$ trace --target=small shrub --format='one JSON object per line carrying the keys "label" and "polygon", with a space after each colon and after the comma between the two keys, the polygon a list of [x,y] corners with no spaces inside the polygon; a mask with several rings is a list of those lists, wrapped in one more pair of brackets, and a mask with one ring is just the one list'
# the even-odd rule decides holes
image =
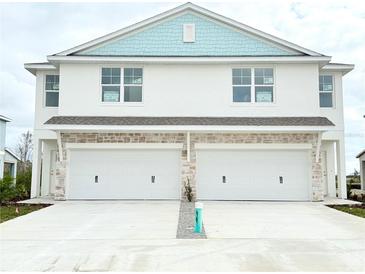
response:
{"label": "small shrub", "polygon": [[188,177],[187,181],[184,186],[185,191],[185,195],[188,201],[191,202],[193,201],[193,197],[194,197],[192,188],[190,184],[190,180]]}
{"label": "small shrub", "polygon": [[17,195],[17,193],[13,178],[9,176],[6,176],[2,179],[0,179],[0,203],[2,204],[6,203],[15,199]]}
{"label": "small shrub", "polygon": [[31,177],[32,175],[31,168],[28,168],[23,171],[17,173],[16,184],[17,198],[20,200],[28,199],[30,198],[31,184]]}

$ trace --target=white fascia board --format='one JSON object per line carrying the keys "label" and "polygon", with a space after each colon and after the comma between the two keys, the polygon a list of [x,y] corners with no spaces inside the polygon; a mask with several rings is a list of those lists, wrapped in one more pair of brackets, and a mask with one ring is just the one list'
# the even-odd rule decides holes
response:
{"label": "white fascia board", "polygon": [[266,149],[275,150],[307,150],[312,149],[312,144],[308,143],[288,144],[277,143],[263,144],[238,144],[216,143],[197,143],[194,147],[198,150],[228,150],[232,149],[237,150],[268,150]]}
{"label": "white fascia board", "polygon": [[13,121],[9,118],[5,116],[1,115],[0,116],[0,120],[6,122],[10,122]]}
{"label": "white fascia board", "polygon": [[63,56],[75,53],[89,48],[107,41],[111,40],[115,38],[126,34],[151,24],[168,17],[179,13],[187,10],[191,10],[206,16],[242,30],[259,37],[286,47],[292,50],[299,51],[299,52],[313,56],[322,56],[322,54],[305,48],[295,44],[256,29],[226,17],[218,14],[206,9],[191,3],[187,3],[182,5],[147,19],[135,24],[90,41],[80,45],[64,51],[60,52],[54,55],[59,55]]}
{"label": "white fascia board", "polygon": [[183,143],[66,143],[65,146],[67,150],[71,150],[94,149],[146,149],[177,149],[181,150],[183,147]]}
{"label": "white fascia board", "polygon": [[45,64],[37,63],[25,63],[24,66],[24,68],[34,75],[36,75],[37,70],[57,70],[57,67],[54,65],[50,63],[43,63]]}
{"label": "white fascia board", "polygon": [[101,131],[108,132],[154,132],[158,131],[163,132],[182,132],[186,131],[197,132],[323,132],[328,131],[332,129],[332,127],[316,126],[119,126],[97,125],[45,125],[44,127],[50,130],[58,130],[64,132],[78,132],[82,131],[89,132],[97,132]]}
{"label": "white fascia board", "polygon": [[338,71],[342,72],[342,75],[344,75],[352,71],[354,68],[355,67],[354,64],[333,64],[329,63],[322,67],[321,70],[332,71]]}
{"label": "white fascia board", "polygon": [[332,58],[328,56],[306,56],[268,57],[264,56],[260,57],[135,57],[101,56],[52,56],[47,57],[48,61],[52,62],[75,63],[103,63],[107,62],[114,63],[112,62],[119,63],[121,62],[126,63],[162,63],[160,64],[169,63],[225,63],[241,63],[245,62],[260,63],[319,63],[323,65],[327,64]]}
{"label": "white fascia board", "polygon": [[5,148],[5,152],[12,156],[13,158],[19,161],[21,161],[21,159],[13,152],[9,149],[7,148]]}

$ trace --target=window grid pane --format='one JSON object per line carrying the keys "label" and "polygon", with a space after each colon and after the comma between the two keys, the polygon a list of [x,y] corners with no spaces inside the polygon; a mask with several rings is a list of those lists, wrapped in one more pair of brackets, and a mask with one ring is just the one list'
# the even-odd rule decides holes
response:
{"label": "window grid pane", "polygon": [[59,75],[46,75],[46,79],[45,88],[47,90],[51,90],[58,91],[59,89]]}
{"label": "window grid pane", "polygon": [[46,92],[46,100],[45,105],[48,107],[58,107],[59,105],[59,92]]}
{"label": "window grid pane", "polygon": [[274,83],[273,73],[273,69],[271,68],[255,68],[254,71],[255,85],[273,85]]}
{"label": "window grid pane", "polygon": [[234,86],[233,89],[233,102],[251,102],[251,87],[249,86]]}
{"label": "window grid pane", "polygon": [[251,69],[245,68],[243,69],[233,69],[232,72],[232,84],[235,85],[251,85]]}
{"label": "window grid pane", "polygon": [[256,86],[255,89],[255,101],[258,102],[273,102],[273,87],[271,86]]}
{"label": "window grid pane", "polygon": [[103,86],[102,89],[102,101],[105,102],[119,102],[120,100],[120,86]]}
{"label": "window grid pane", "polygon": [[333,77],[330,75],[320,75],[319,78],[319,90],[322,91],[333,91]]}
{"label": "window grid pane", "polygon": [[322,92],[324,93],[320,93],[320,107],[333,107],[333,100],[332,93]]}
{"label": "window grid pane", "polygon": [[125,86],[124,89],[124,101],[127,102],[142,102],[142,87],[140,86]]}
{"label": "window grid pane", "polygon": [[120,68],[102,68],[102,84],[108,85],[109,84],[117,85],[120,84]]}
{"label": "window grid pane", "polygon": [[143,72],[142,68],[125,68],[124,71],[124,84],[135,85],[142,85],[143,81]]}

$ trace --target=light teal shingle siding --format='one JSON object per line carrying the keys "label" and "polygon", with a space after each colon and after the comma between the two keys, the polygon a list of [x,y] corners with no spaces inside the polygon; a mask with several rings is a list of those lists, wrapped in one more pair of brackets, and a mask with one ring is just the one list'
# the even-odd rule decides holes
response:
{"label": "light teal shingle siding", "polygon": [[[186,13],[144,30],[105,44],[97,48],[86,50],[77,54],[78,55],[144,56],[253,56],[272,55],[276,56],[281,55],[298,55],[298,54],[275,46],[238,31],[192,13]],[[183,23],[195,23],[196,39],[195,43],[183,43]]]}

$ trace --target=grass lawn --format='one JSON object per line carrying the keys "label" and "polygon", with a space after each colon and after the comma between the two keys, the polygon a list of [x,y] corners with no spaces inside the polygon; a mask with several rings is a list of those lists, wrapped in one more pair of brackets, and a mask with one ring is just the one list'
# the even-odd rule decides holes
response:
{"label": "grass lawn", "polygon": [[[38,204],[34,205],[24,204],[18,204],[16,205],[13,204],[9,205],[1,205],[0,208],[0,223],[4,222],[17,217],[24,215],[29,213],[43,208],[49,206],[47,205],[41,204],[43,205]],[[16,212],[16,208],[18,208],[18,213]]]}
{"label": "grass lawn", "polygon": [[338,210],[354,215],[364,218],[365,218],[365,204],[361,204],[363,205],[350,205],[352,206],[346,205],[339,205],[329,206],[331,207],[337,210]]}

